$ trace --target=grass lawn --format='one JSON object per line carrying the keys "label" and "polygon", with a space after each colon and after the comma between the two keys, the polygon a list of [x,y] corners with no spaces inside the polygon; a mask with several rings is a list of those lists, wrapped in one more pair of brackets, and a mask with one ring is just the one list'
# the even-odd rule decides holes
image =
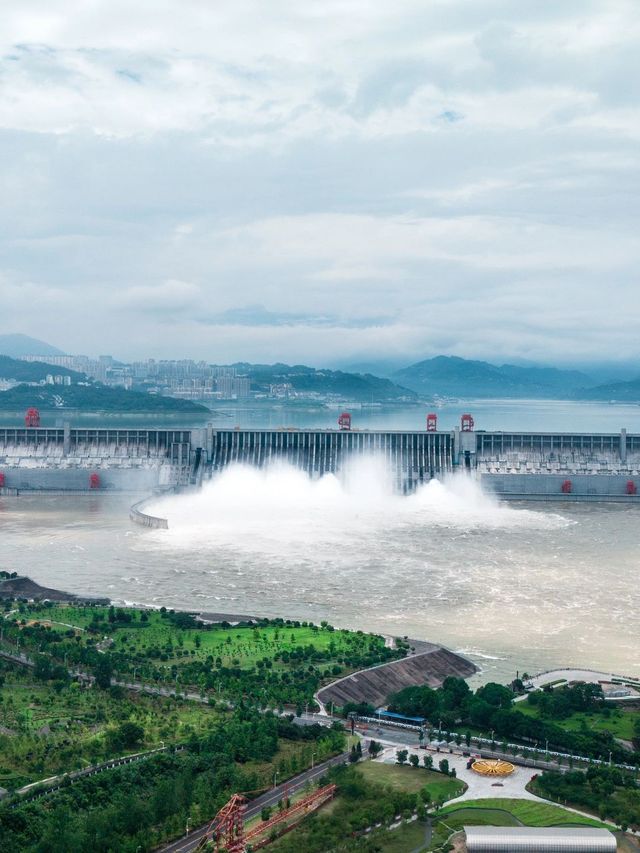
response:
{"label": "grass lawn", "polygon": [[[206,630],[178,627],[158,611],[144,610],[146,621],[141,620],[142,611],[135,608],[116,608],[132,616],[132,622],[115,622],[109,637],[113,642],[112,651],[125,653],[132,658],[150,653],[152,657],[166,664],[183,664],[193,660],[204,660],[209,656],[220,659],[223,666],[237,666],[248,670],[264,659],[273,659],[281,653],[312,646],[320,653],[329,653],[324,659],[327,666],[335,664],[338,658],[384,651],[383,637],[345,630],[331,630],[317,626],[304,625],[296,626],[223,627],[215,624]],[[51,626],[52,630],[63,634],[74,629],[82,637],[90,636],[85,629],[91,624],[105,627],[104,635],[109,629],[108,608],[67,605],[56,605],[49,607],[22,607],[19,619]],[[273,670],[285,670],[289,668],[284,662],[273,660]],[[102,634],[99,630],[94,636],[99,640]],[[95,623],[97,616],[102,621]]]}
{"label": "grass lawn", "polygon": [[450,824],[450,820],[455,820],[457,814],[463,811],[467,813],[465,817],[467,823],[472,823],[474,815],[484,824],[493,822],[487,819],[487,811],[508,813],[505,818],[515,820],[515,823],[506,823],[498,825],[517,825],[518,821],[526,826],[539,827],[572,824],[600,827],[605,826],[600,821],[579,815],[557,806],[551,804],[521,799],[495,799],[470,800],[461,806],[452,805],[441,810],[438,816]]}
{"label": "grass lawn", "polygon": [[383,830],[371,835],[379,846],[381,853],[407,853],[414,850],[426,849],[425,838],[426,832],[426,828],[424,824],[418,821],[414,821],[389,831]]}
{"label": "grass lawn", "polygon": [[[608,731],[615,737],[627,740],[632,740],[634,724],[639,717],[639,711],[629,709],[611,708],[609,715],[595,712],[593,713],[577,712],[562,720],[552,720],[553,723],[568,731],[579,731],[584,728],[597,732]],[[516,710],[535,718],[540,719],[537,706],[530,706],[526,700],[515,705]]]}
{"label": "grass lawn", "polygon": [[451,799],[464,791],[464,784],[459,780],[450,778],[441,773],[424,769],[369,761],[364,761],[357,767],[368,782],[387,785],[395,789],[410,792],[417,792],[427,786],[433,801]]}

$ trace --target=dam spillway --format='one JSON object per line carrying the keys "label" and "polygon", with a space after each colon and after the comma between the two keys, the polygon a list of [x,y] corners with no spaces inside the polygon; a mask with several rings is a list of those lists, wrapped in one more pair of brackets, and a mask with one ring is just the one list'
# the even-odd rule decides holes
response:
{"label": "dam spillway", "polygon": [[386,464],[397,492],[409,493],[423,483],[462,469],[479,479],[485,489],[507,499],[637,501],[640,484],[640,434],[617,433],[513,432],[454,429],[401,431],[385,430],[249,429],[208,427],[188,429],[154,428],[93,428],[71,429],[68,424],[60,427],[0,427],[0,493],[89,491],[96,486],[103,490],[140,492],[198,486],[233,463],[259,467],[282,461],[301,469],[314,478],[340,473],[349,458],[375,456]]}
{"label": "dam spillway", "polygon": [[383,460],[393,477],[396,488],[402,491],[411,491],[419,484],[454,470],[454,435],[447,432],[427,432],[304,430],[217,430],[213,438],[211,458],[211,471],[216,472],[235,462],[260,467],[278,461],[284,461],[307,472],[312,477],[339,473],[347,459],[362,456],[374,456]]}

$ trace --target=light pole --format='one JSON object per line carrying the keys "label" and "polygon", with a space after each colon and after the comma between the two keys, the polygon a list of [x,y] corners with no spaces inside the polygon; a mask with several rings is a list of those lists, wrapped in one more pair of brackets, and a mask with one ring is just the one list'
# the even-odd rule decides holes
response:
{"label": "light pole", "polygon": [[277,769],[274,773],[274,783],[273,787],[276,788],[277,786],[277,781],[278,773]]}
{"label": "light pole", "polygon": [[186,828],[185,833],[187,837],[189,833],[189,830],[191,819],[189,815],[186,820]]}
{"label": "light pole", "polygon": [[311,769],[314,769],[315,763],[316,752],[312,752],[311,761]]}

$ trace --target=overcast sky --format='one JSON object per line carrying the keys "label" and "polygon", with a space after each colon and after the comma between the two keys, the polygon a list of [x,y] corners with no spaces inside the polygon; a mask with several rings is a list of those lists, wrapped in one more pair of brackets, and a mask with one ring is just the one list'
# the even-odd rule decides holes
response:
{"label": "overcast sky", "polygon": [[631,0],[149,0],[6,0],[0,4],[0,255],[1,331],[31,333],[69,352],[134,358],[147,356],[314,363],[392,358],[411,360],[442,353],[499,360],[521,358],[543,362],[633,358],[640,356],[640,49],[640,1]]}

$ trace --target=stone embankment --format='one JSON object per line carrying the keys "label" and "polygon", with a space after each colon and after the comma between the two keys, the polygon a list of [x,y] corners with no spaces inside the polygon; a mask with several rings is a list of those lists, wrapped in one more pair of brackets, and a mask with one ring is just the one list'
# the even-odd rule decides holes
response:
{"label": "stone embankment", "polygon": [[332,703],[339,707],[348,702],[366,702],[377,707],[385,703],[389,695],[406,687],[426,684],[432,687],[439,687],[448,676],[469,677],[477,671],[477,667],[471,662],[449,650],[437,645],[428,643],[420,643],[415,653],[405,658],[360,671],[330,684],[318,692],[317,698],[326,707]]}
{"label": "stone embankment", "polygon": [[110,599],[106,597],[81,596],[63,591],[42,586],[26,576],[18,576],[13,578],[0,579],[0,599],[11,599],[16,598],[37,601],[50,601],[89,604],[95,604],[106,605],[110,604]]}

